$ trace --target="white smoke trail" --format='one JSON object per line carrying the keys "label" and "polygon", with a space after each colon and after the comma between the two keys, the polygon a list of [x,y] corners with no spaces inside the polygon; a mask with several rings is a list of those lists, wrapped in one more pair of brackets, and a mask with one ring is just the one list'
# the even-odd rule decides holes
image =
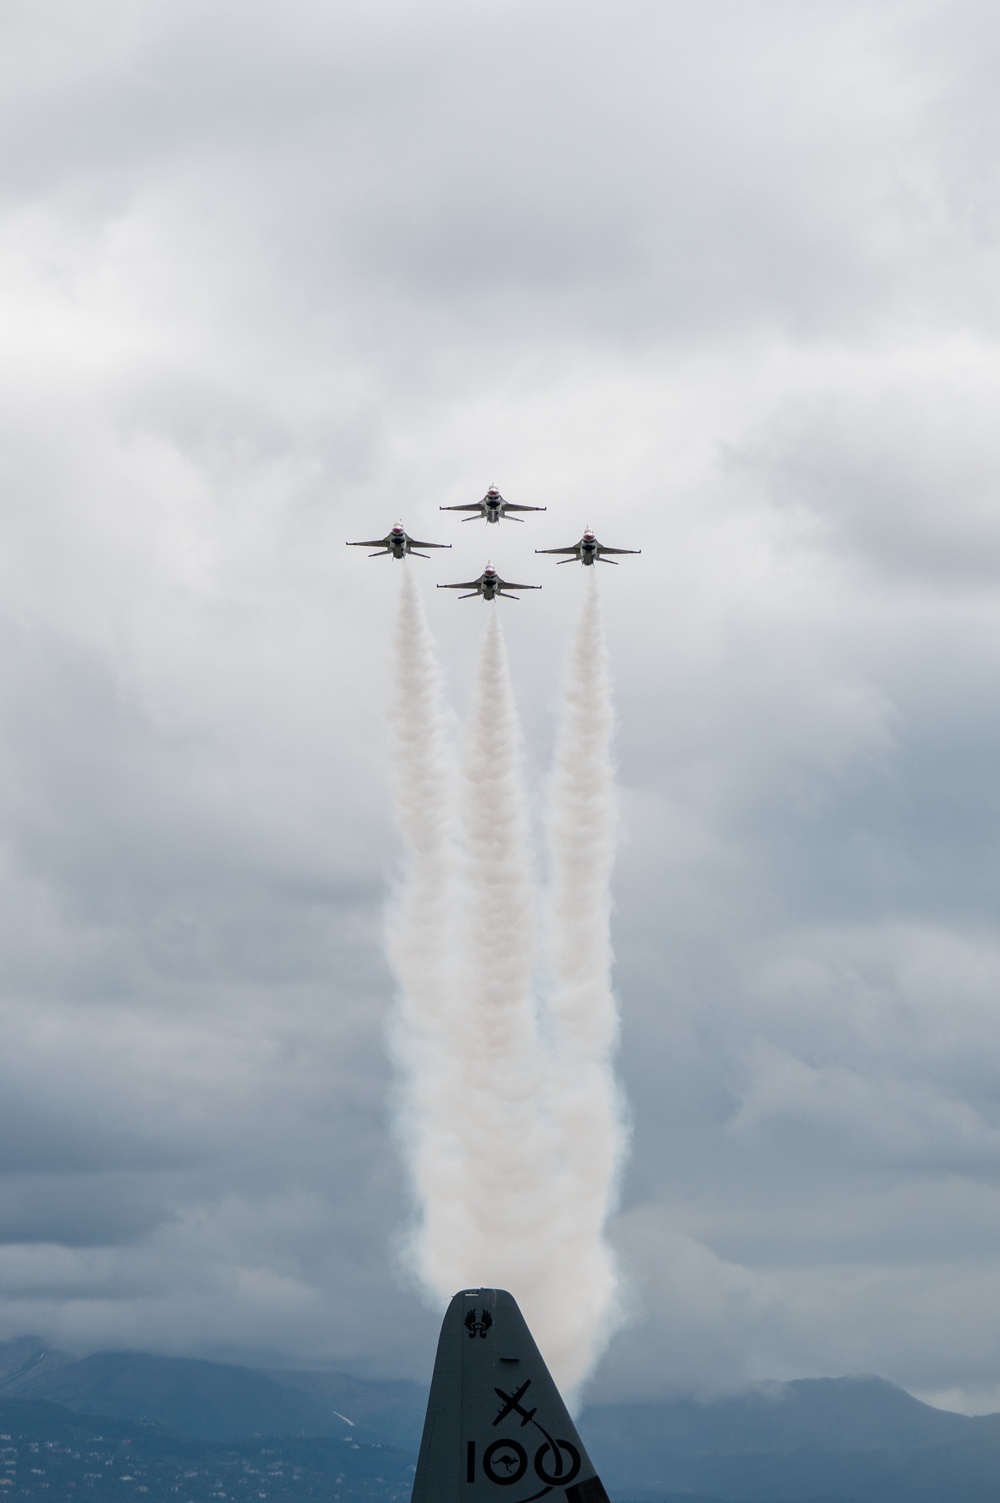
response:
{"label": "white smoke trail", "polygon": [[393,639],[394,682],[390,708],[390,749],[397,817],[404,844],[404,881],[387,923],[387,951],[401,989],[390,1040],[400,1070],[399,1137],[411,1175],[420,1218],[409,1249],[415,1272],[426,1287],[437,1290],[437,1246],[448,1243],[462,1195],[460,1160],[460,1093],[452,1043],[455,1003],[451,910],[455,900],[454,787],[455,775],[440,667],[417,588],[406,567]]}
{"label": "white smoke trail", "polygon": [[482,648],[467,740],[463,806],[465,847],[460,1017],[453,1038],[462,1079],[461,1112],[465,1183],[463,1232],[447,1247],[437,1247],[444,1287],[450,1292],[464,1284],[498,1285],[530,1297],[547,1262],[546,1209],[551,1202],[551,1161],[542,1110],[544,1063],[532,986],[536,949],[537,893],[533,876],[521,765],[520,736],[503,639],[494,608]]}
{"label": "white smoke trail", "polygon": [[553,986],[547,1009],[553,1052],[548,1099],[559,1159],[556,1178],[561,1206],[560,1256],[573,1283],[576,1308],[565,1312],[563,1369],[575,1368],[577,1381],[586,1375],[611,1332],[616,1315],[617,1278],[613,1256],[604,1235],[627,1143],[624,1107],[612,1066],[620,1021],[611,982],[610,891],[616,832],[616,802],[612,746],[614,727],[608,659],[595,577],[590,578],[571,654],[550,793],[551,882],[548,937]]}
{"label": "white smoke trail", "polygon": [[[406,854],[404,884],[388,926],[388,952],[401,989],[392,1041],[402,1075],[400,1134],[420,1213],[408,1252],[421,1284],[441,1302],[460,1288],[480,1284],[514,1288],[528,1298],[552,1265],[545,1225],[556,1205],[542,1112],[543,1062],[532,989],[537,907],[521,773],[519,730],[503,642],[495,615],[491,615],[480,659],[459,800],[437,660],[417,591],[406,574],[394,642],[397,682],[391,714],[394,790]],[[463,817],[464,856],[457,881],[453,810],[458,802]]]}
{"label": "white smoke trail", "polygon": [[[552,787],[551,997],[547,1008],[548,1038],[542,1040],[533,990],[538,896],[531,860],[517,717],[503,640],[494,608],[481,651],[459,798],[439,669],[420,600],[407,570],[394,642],[397,679],[392,711],[394,785],[406,853],[405,884],[389,925],[389,953],[402,990],[393,1041],[403,1077],[401,1134],[421,1214],[410,1255],[422,1285],[442,1302],[462,1286],[509,1287],[519,1300],[560,1386],[574,1390],[591,1369],[609,1331],[616,1273],[602,1234],[624,1148],[623,1117],[610,1064],[618,1025],[610,982],[609,887],[614,838],[614,797],[608,668],[596,595],[587,599],[572,655]],[[455,858],[454,806],[461,812],[463,859]]]}

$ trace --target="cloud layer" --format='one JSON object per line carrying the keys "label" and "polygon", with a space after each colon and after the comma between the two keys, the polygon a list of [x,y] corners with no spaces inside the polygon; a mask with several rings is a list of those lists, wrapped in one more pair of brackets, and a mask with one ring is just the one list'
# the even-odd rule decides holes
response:
{"label": "cloud layer", "polygon": [[[565,3],[286,4],[9,5],[1,26],[0,283],[7,358],[0,374],[0,1326],[81,1347],[111,1344],[424,1372],[435,1322],[399,1280],[393,1247],[407,1207],[391,1135],[385,1024],[393,987],[379,952],[383,906],[396,860],[385,757],[395,565],[342,547],[393,523],[456,545],[446,564],[416,562],[455,696],[466,703],[485,609],[429,588],[483,566],[546,584],[504,622],[540,819],[579,576],[529,552],[572,541],[589,522],[604,541],[645,551],[601,580],[618,709],[626,843],[618,866],[615,947],[635,1145],[616,1236],[632,1280],[634,1316],[597,1379],[606,1393],[725,1388],[756,1377],[869,1369],[966,1407],[998,1402],[1000,1359],[991,1340],[1000,1236],[997,877],[1000,480],[994,8],[978,3],[633,3],[583,12]],[[493,482],[548,513],[490,531],[437,513]]]}

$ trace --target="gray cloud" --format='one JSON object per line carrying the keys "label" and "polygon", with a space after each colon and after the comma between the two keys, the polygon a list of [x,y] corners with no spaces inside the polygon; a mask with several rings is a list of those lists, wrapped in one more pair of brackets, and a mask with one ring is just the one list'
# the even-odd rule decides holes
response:
{"label": "gray cloud", "polygon": [[[633,4],[584,14],[564,4],[407,6],[105,4],[84,23],[74,5],[9,7],[4,19],[0,242],[8,361],[0,378],[0,1075],[0,1327],[63,1341],[422,1372],[435,1324],[398,1280],[393,1251],[408,1203],[389,1130],[391,1083],[381,1031],[392,988],[380,951],[382,902],[396,862],[383,761],[394,572],[342,547],[395,521],[456,544],[447,566],[425,565],[428,611],[461,709],[483,615],[429,588],[493,560],[547,587],[506,625],[537,786],[552,746],[552,706],[580,581],[527,551],[568,541],[585,523],[644,556],[602,581],[618,694],[625,836],[617,886],[618,978],[626,1019],[621,1063],[636,1130],[617,1231],[638,1312],[597,1380],[605,1393],[735,1386],[748,1378],[871,1369],[961,1405],[1000,1403],[990,1330],[997,1252],[996,872],[996,512],[995,13],[983,4]],[[435,509],[491,482],[550,509],[521,529],[456,528]]]}

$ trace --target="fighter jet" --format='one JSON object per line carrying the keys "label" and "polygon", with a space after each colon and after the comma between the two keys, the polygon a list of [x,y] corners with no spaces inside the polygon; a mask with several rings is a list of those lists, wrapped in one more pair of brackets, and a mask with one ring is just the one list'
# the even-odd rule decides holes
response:
{"label": "fighter jet", "polygon": [[391,554],[395,559],[403,559],[406,554],[414,554],[419,557],[430,556],[415,551],[424,548],[451,548],[452,544],[447,545],[418,541],[409,536],[400,522],[393,526],[388,534],[382,539],[357,542],[348,542],[346,546],[363,546],[377,549],[369,557]]}
{"label": "fighter jet", "polygon": [[512,1295],[501,1290],[483,1288],[461,1291],[452,1299],[442,1325],[410,1503],[495,1503],[499,1486],[512,1503],[531,1503],[547,1495],[552,1503],[608,1503],[606,1491]]}
{"label": "fighter jet", "polygon": [[[493,485],[488,490],[481,501],[467,504],[440,507],[441,510],[456,511],[465,511],[478,514],[478,518],[485,519],[487,523],[498,523],[512,512],[535,511],[544,511],[548,508],[522,505],[508,502],[502,496],[497,486]],[[465,521],[478,519],[476,515],[462,519]],[[509,519],[520,521],[524,519],[515,516]]]}
{"label": "fighter jet", "polygon": [[505,593],[512,590],[538,589],[542,586],[519,584],[504,581],[489,562],[482,575],[472,581],[436,586],[441,588],[466,590],[470,593],[458,597],[459,599],[470,598],[478,594],[488,601],[501,597],[516,600],[517,596]]}
{"label": "fighter jet", "polygon": [[579,542],[569,547],[546,549],[535,549],[536,554],[564,554],[570,556],[559,560],[560,564],[578,560],[584,566],[591,566],[598,561],[609,563],[615,563],[613,559],[602,557],[606,554],[638,554],[642,551],[606,547],[598,542],[593,531],[588,526]]}

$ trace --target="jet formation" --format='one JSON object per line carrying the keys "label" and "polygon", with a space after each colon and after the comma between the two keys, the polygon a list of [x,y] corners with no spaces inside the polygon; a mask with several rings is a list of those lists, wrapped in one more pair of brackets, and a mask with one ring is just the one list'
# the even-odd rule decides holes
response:
{"label": "jet formation", "polygon": [[[473,513],[462,520],[483,520],[494,525],[504,519],[522,521],[520,517],[508,515],[514,512],[540,512],[548,509],[505,501],[497,486],[491,486],[479,502],[439,507],[443,511],[461,511]],[[559,564],[576,561],[585,566],[593,566],[596,562],[617,563],[610,555],[639,554],[641,550],[614,548],[601,544],[588,526],[578,542],[566,547],[535,550],[536,554],[560,555]],[[501,598],[518,599],[514,591],[543,588],[539,585],[520,584],[502,579],[491,563],[487,563],[483,573],[475,579],[451,584],[439,584],[438,588],[461,590],[467,592],[457,598],[464,599],[479,596],[488,601]],[[449,548],[453,545],[421,541],[411,537],[399,521],[384,538],[348,543],[347,546],[366,547],[376,550],[368,556],[390,556],[402,560],[408,555],[425,558],[429,555],[418,550]]]}

